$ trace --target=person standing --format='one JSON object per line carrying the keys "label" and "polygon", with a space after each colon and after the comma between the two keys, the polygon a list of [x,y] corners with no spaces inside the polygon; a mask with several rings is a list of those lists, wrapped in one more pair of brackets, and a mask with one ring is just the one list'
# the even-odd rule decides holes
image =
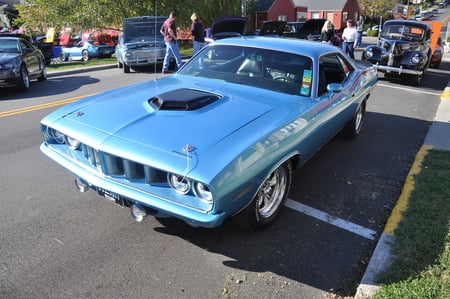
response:
{"label": "person standing", "polygon": [[159,32],[164,36],[164,40],[166,45],[166,51],[163,63],[162,73],[172,73],[168,70],[171,57],[175,57],[177,68],[180,68],[182,64],[182,61],[178,46],[177,39],[176,22],[175,24],[176,16],[176,12],[172,11],[169,16],[169,17],[163,24]]}
{"label": "person standing", "polygon": [[343,41],[342,45],[344,53],[345,53],[352,58],[354,58],[354,48],[356,47],[357,39],[357,31],[354,25],[354,21],[352,20],[348,20],[347,22],[347,26],[344,30],[342,36]]}
{"label": "person standing", "polygon": [[357,41],[356,46],[359,47],[360,47],[362,42],[363,28],[363,23],[360,19],[358,22],[357,20],[357,28],[356,26],[357,32]]}
{"label": "person standing", "polygon": [[205,46],[204,31],[204,27],[197,14],[194,12],[191,16],[192,23],[191,26],[191,31],[193,39],[193,54],[195,55],[199,50]]}
{"label": "person standing", "polygon": [[326,20],[321,30],[321,41],[325,43],[332,44],[335,32],[334,27],[331,21],[330,20]]}

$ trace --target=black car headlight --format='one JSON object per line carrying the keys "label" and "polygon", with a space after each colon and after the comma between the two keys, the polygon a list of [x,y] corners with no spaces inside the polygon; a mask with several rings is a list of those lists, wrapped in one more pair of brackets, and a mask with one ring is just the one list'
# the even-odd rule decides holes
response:
{"label": "black car headlight", "polygon": [[411,63],[416,65],[418,64],[422,61],[422,57],[418,54],[415,54],[415,55],[411,57]]}
{"label": "black car headlight", "polygon": [[369,58],[373,57],[374,53],[372,48],[370,48],[366,50],[366,57]]}

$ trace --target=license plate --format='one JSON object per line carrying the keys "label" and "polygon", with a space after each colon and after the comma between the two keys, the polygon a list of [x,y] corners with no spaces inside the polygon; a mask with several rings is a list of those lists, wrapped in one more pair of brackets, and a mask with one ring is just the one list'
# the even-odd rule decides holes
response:
{"label": "license plate", "polygon": [[124,202],[123,198],[119,195],[110,191],[99,188],[97,191],[98,191],[98,194],[108,201],[113,203],[122,207],[124,207]]}

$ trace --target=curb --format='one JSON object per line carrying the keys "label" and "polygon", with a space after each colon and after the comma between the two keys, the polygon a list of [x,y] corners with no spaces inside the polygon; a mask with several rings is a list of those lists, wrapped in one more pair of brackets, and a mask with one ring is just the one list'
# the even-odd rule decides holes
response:
{"label": "curb", "polygon": [[64,70],[57,70],[48,72],[47,75],[48,78],[58,76],[68,75],[93,71],[97,70],[101,70],[113,68],[117,68],[117,64],[107,64],[105,65],[94,66],[88,67],[82,67]]}
{"label": "curb", "polygon": [[391,246],[395,239],[394,230],[401,219],[401,213],[406,208],[409,196],[414,187],[412,186],[414,178],[420,171],[421,164],[428,151],[432,149],[450,151],[450,140],[444,132],[450,132],[450,80],[440,97],[441,101],[434,119],[429,129],[422,146],[416,155],[414,163],[411,167],[406,179],[400,196],[387,221],[383,232],[377,244],[364,274],[355,294],[354,299],[366,299],[373,298],[380,288],[377,281],[377,275],[387,269],[390,264],[392,259]]}

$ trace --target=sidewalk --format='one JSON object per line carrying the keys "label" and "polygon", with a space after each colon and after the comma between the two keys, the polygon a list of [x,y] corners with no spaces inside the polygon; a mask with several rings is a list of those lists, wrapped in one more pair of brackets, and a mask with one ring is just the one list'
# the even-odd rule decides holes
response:
{"label": "sidewalk", "polygon": [[[390,250],[390,246],[394,241],[394,229],[392,224],[398,220],[400,209],[404,207],[408,198],[403,198],[401,195],[388,220],[385,228],[379,240],[371,258],[369,264],[357,290],[357,292],[354,298],[359,299],[373,298],[379,288],[377,284],[377,275],[388,267],[391,261],[392,257]],[[447,86],[442,93],[441,98],[441,102],[439,106],[434,120],[427,134],[422,147],[419,151],[408,175],[408,177],[413,177],[418,167],[416,161],[420,160],[425,150],[430,148],[440,150],[450,151],[450,79]],[[450,64],[450,51],[445,51],[442,63]],[[404,188],[408,188],[407,185],[409,180],[407,177]]]}

